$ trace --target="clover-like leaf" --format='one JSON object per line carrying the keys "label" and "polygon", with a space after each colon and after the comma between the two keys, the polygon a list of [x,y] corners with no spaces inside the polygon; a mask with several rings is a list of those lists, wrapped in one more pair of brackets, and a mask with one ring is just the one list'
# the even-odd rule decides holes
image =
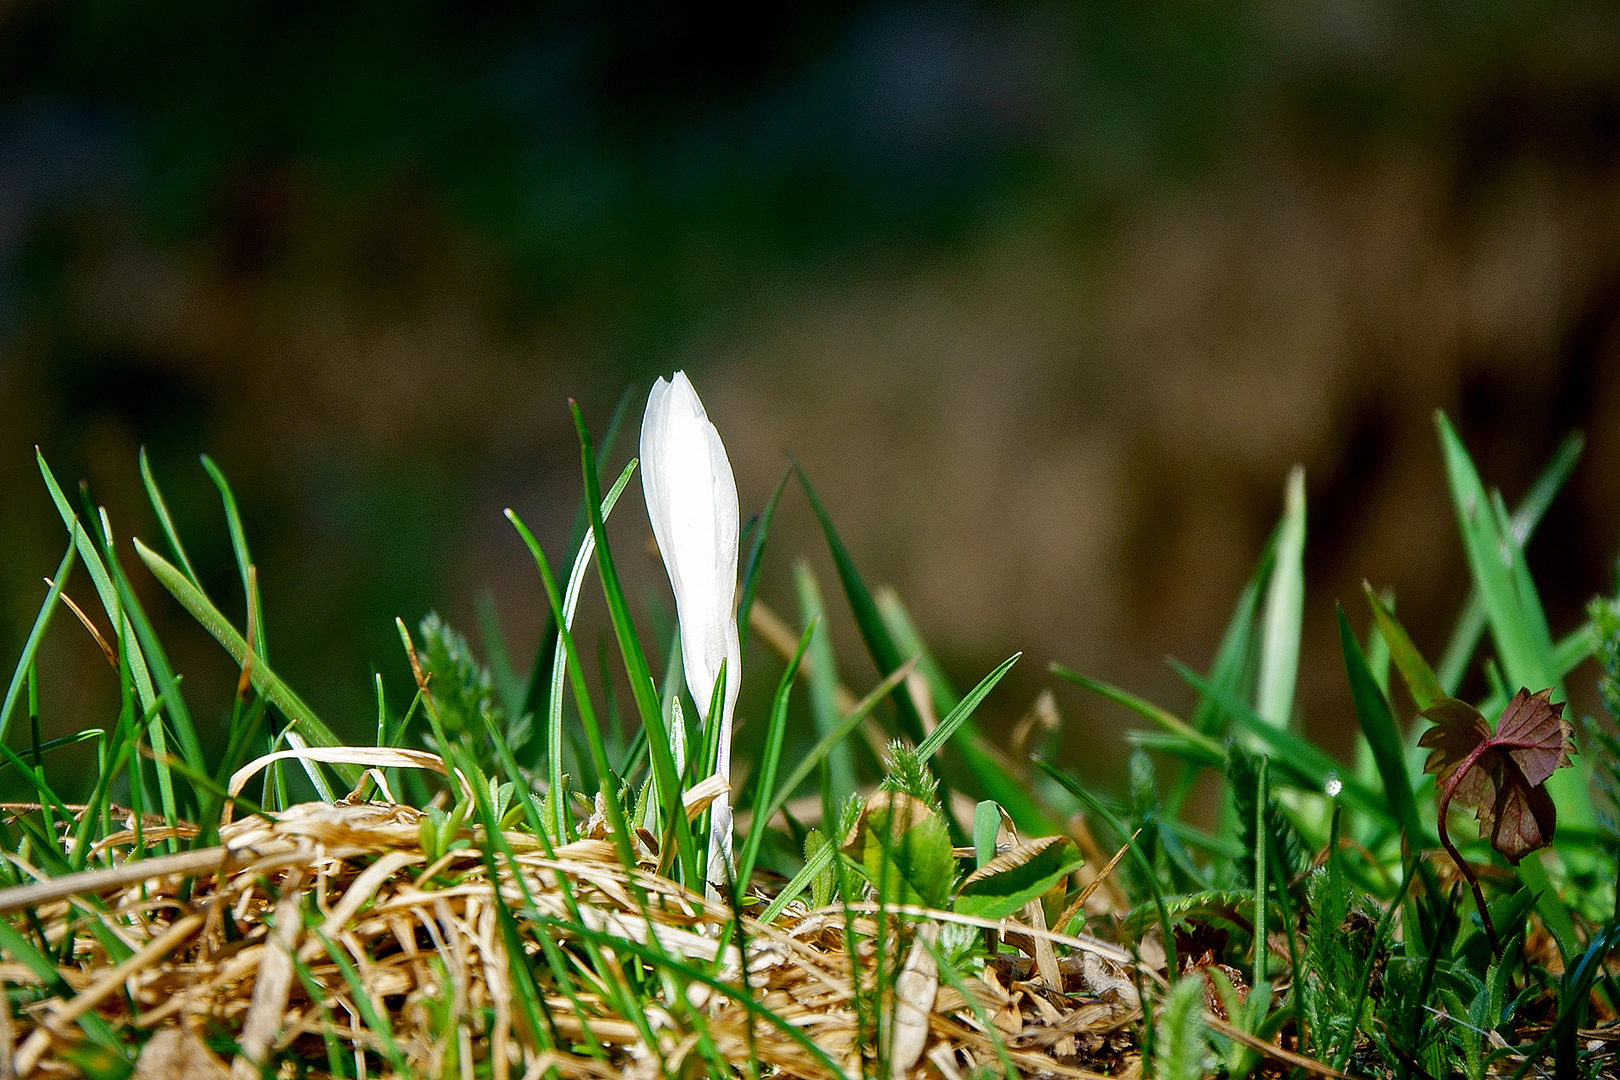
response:
{"label": "clover-like leaf", "polygon": [[1556,809],[1543,784],[1558,768],[1571,764],[1572,726],[1562,715],[1566,703],[1551,703],[1549,688],[1534,694],[1522,687],[1502,712],[1494,733],[1478,710],[1455,698],[1441,698],[1421,713],[1434,724],[1418,743],[1431,749],[1423,770],[1435,775],[1440,798],[1437,810],[1439,839],[1471,885],[1494,945],[1496,939],[1475,875],[1451,843],[1445,822],[1453,798],[1474,809],[1482,835],[1514,866],[1526,855],[1551,843],[1556,823]]}

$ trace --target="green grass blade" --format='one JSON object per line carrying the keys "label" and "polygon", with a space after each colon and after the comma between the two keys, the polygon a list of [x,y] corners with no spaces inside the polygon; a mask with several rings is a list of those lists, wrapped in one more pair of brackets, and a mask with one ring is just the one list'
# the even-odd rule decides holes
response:
{"label": "green grass blade", "polygon": [[[562,779],[563,745],[563,698],[566,656],[559,637],[558,645],[552,649],[552,663],[547,704],[547,745],[549,780],[560,794],[553,801],[558,813],[557,828],[559,837],[571,836],[571,819],[567,817],[563,794],[566,789]],[[588,531],[580,544],[570,572],[560,618],[562,631],[571,632],[585,577],[595,552],[595,533]],[[612,487],[602,505],[601,513],[604,523],[634,472],[636,463],[632,459]],[[534,539],[530,534],[524,537],[526,543]]]}
{"label": "green grass blade", "polygon": [[[810,711],[818,732],[822,737],[837,728],[842,718],[837,706],[838,670],[820,585],[808,561],[800,558],[794,561],[793,572],[802,623],[809,635],[809,660],[808,682]],[[857,786],[853,749],[846,740],[833,745],[825,759],[824,785],[822,790],[824,818],[830,820]]]}
{"label": "green grass blade", "polygon": [[1321,794],[1337,783],[1338,797],[1372,817],[1381,825],[1392,828],[1399,827],[1386,798],[1355,779],[1351,771],[1307,739],[1287,729],[1277,728],[1262,718],[1247,704],[1212,686],[1194,671],[1179,662],[1171,661],[1172,670],[1198,692],[1216,696],[1240,728],[1253,734],[1273,755],[1273,765],[1290,776],[1299,788]]}
{"label": "green grass blade", "polygon": [[[176,568],[136,538],[133,542],[138,555],[157,579],[225,649],[239,665],[246,661],[247,649],[245,641],[212,602]],[[249,668],[250,681],[257,691],[278,708],[312,745],[331,747],[344,745],[332,731],[264,661],[256,658]],[[350,786],[358,782],[362,769],[351,764],[336,763],[331,766]]]}
{"label": "green grass blade", "polygon": [[1149,886],[1159,916],[1168,971],[1180,971],[1177,961],[1172,924],[1155,869],[1138,842],[1132,830],[1101,801],[1065,770],[1041,758],[1036,758],[1036,764],[1120,836]]}
{"label": "green grass blade", "polygon": [[190,561],[173,521],[165,499],[152,473],[146,449],[143,445],[139,451],[139,471],[151,505],[166,539],[180,567],[191,582],[201,588],[201,582]]}
{"label": "green grass blade", "polygon": [[768,821],[762,812],[771,800],[785,736],[788,706],[792,686],[800,665],[816,629],[816,624],[806,628],[794,655],[785,668],[775,693],[755,783],[755,812],[738,867],[737,882],[745,889],[750,881]]}
{"label": "green grass blade", "polygon": [[774,815],[793,793],[819,766],[833,747],[846,738],[865,717],[896,687],[901,684],[913,668],[907,663],[885,678],[842,719],[837,726],[825,734],[799,762],[789,776],[762,810],[756,807],[756,815],[763,813],[767,821]]}
{"label": "green grass blade", "polygon": [[1449,481],[1460,532],[1474,580],[1482,596],[1497,653],[1511,680],[1538,689],[1556,685],[1551,672],[1550,645],[1538,647],[1532,620],[1525,611],[1514,580],[1509,540],[1500,528],[1497,516],[1471,459],[1446,417],[1437,411],[1435,419],[1440,434]]}
{"label": "green grass blade", "polygon": [[[1048,809],[1030,794],[1027,781],[1014,773],[1001,755],[987,742],[975,723],[970,718],[964,722],[952,747],[960,756],[967,780],[983,790],[974,793],[994,800],[1006,811],[1020,829],[1033,835],[1050,835],[1061,831],[1060,826]],[[961,697],[927,647],[897,593],[892,588],[882,587],[875,592],[875,601],[891,636],[902,654],[920,657],[918,669],[927,680],[937,708],[948,713],[958,707]]]}
{"label": "green grass blade", "polygon": [[918,759],[925,762],[940,750],[958,729],[964,725],[983,700],[1021,657],[1023,653],[1015,653],[985,676],[949,713],[917,748]]}
{"label": "green grass blade", "polygon": [[1404,757],[1404,744],[1387,701],[1368,665],[1341,606],[1337,609],[1341,646],[1355,711],[1383,782],[1384,791],[1399,826],[1411,843],[1427,846],[1426,833],[1422,827]]}
{"label": "green grass blade", "polygon": [[1377,624],[1389,651],[1389,655],[1419,710],[1427,709],[1435,700],[1448,695],[1434,672],[1419,652],[1401,623],[1377,595],[1369,583],[1364,582],[1363,587]]}
{"label": "green grass blade", "polygon": [[936,707],[942,711],[952,710],[962,697],[951,682],[926,644],[899,595],[891,586],[880,586],[874,593],[874,600],[884,624],[901,655],[920,656],[917,670],[922,674],[927,682]]}
{"label": "green grass blade", "polygon": [[254,651],[259,658],[268,661],[268,655],[261,598],[250,582],[250,569],[252,561],[238,507],[232,491],[223,473],[212,459],[205,454],[199,460],[220,493],[233,550],[243,585],[245,601],[252,616],[251,624],[255,629]]}
{"label": "green grass blade", "polygon": [[[843,543],[827,511],[803,470],[795,464],[795,470],[829,546],[840,581],[864,642],[881,675],[887,676],[899,667],[903,658],[888,631],[871,593]],[[906,693],[893,694],[901,729],[914,744],[920,744],[925,737],[921,719]]]}
{"label": "green grass blade", "polygon": [[1286,488],[1284,513],[1279,529],[1275,560],[1267,592],[1255,710],[1272,726],[1287,727],[1290,718],[1297,679],[1304,604],[1304,555],[1306,528],[1305,478],[1303,468],[1297,465],[1290,473]]}
{"label": "green grass blade", "polygon": [[[107,568],[107,562],[114,562],[112,531],[104,510],[100,516],[100,529],[107,560],[72,508],[40,452],[36,449],[36,461],[52,499],[76,546],[116,635],[122,660],[126,661],[143,709],[149,710],[158,697],[135,631],[126,611],[117,586]],[[177,795],[167,761],[167,739],[161,719],[155,715],[147,735],[159,759],[156,770],[165,819],[172,828],[178,821]]]}
{"label": "green grass blade", "polygon": [[1159,726],[1172,737],[1182,740],[1193,750],[1203,757],[1224,761],[1225,749],[1220,741],[1200,731],[1156,704],[1115,686],[1080,674],[1060,664],[1052,663],[1048,667],[1052,673],[1082,688],[1114,702]]}
{"label": "green grass blade", "polygon": [[740,634],[740,656],[745,659],[750,635],[746,632],[758,586],[765,546],[778,504],[793,474],[793,469],[789,468],[784,474],[755,522],[742,572],[737,611],[739,627],[745,631]]}
{"label": "green grass blade", "polygon": [[705,878],[707,868],[698,864],[692,833],[681,802],[681,790],[667,730],[662,717],[658,698],[614,563],[600,509],[602,500],[593,446],[589,431],[577,403],[569,402],[580,445],[591,531],[595,537],[597,565],[609,612],[638,713],[648,732],[649,747],[664,811],[663,822],[666,829],[673,829],[686,881],[692,884]]}
{"label": "green grass blade", "polygon": [[0,709],[0,743],[5,739],[10,717],[26,680],[27,674],[33,664],[41,642],[59,602],[60,596],[76,560],[76,543],[71,539],[51,581],[45,598],[31,628]]}
{"label": "green grass blade", "polygon": [[[1510,684],[1538,690],[1552,686],[1555,698],[1566,700],[1544,614],[1519,545],[1515,541],[1499,496],[1488,496],[1466,449],[1443,413],[1435,413],[1459,527],[1474,579],[1483,599],[1496,651]],[[1574,769],[1559,770],[1546,783],[1565,820],[1582,828],[1593,825],[1595,812],[1589,791],[1590,765],[1583,758]]]}
{"label": "green grass blade", "polygon": [[[1584,436],[1579,432],[1573,432],[1560,443],[1548,465],[1537,478],[1514,512],[1509,533],[1520,550],[1527,544],[1556,494],[1567,480],[1584,449]],[[1443,654],[1437,672],[1448,697],[1456,694],[1487,623],[1486,607],[1480,588],[1476,584],[1471,590],[1463,612]]]}
{"label": "green grass blade", "polygon": [[820,874],[827,870],[837,853],[838,843],[835,839],[820,848],[793,877],[761,915],[759,921],[767,925],[774,921],[791,902],[803,893]]}
{"label": "green grass blade", "polygon": [[[546,680],[553,663],[553,651],[556,646],[557,627],[549,622],[542,630],[530,671],[523,710],[538,716],[542,707],[541,696],[547,687]],[[617,403],[604,433],[598,458],[605,461],[611,454],[629,407],[635,395],[632,388],[627,387]],[[587,507],[582,498],[576,509],[566,548],[569,565],[573,562],[586,536],[590,534],[590,518]]]}

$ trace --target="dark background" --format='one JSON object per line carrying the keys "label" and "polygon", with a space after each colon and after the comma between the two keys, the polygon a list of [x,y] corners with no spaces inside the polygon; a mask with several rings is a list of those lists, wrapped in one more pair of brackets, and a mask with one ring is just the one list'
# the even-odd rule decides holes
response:
{"label": "dark background", "polygon": [[[1342,749],[1351,723],[1331,609],[1342,598],[1362,626],[1361,579],[1392,588],[1420,648],[1438,654],[1467,585],[1431,417],[1444,408],[1511,505],[1571,427],[1587,429],[1587,454],[1529,551],[1558,633],[1612,580],[1620,504],[1620,9],[1609,3],[1396,2],[848,3],[830,5],[301,3],[11,0],[0,12],[0,667],[9,672],[65,541],[32,462],[37,443],[65,483],[85,477],[121,536],[159,541],[135,468],[144,444],[206,582],[239,624],[242,602],[218,501],[196,458],[210,453],[236,486],[263,585],[272,663],[330,721],[364,739],[373,724],[372,670],[404,700],[408,683],[391,620],[437,610],[472,632],[476,597],[492,594],[521,670],[539,637],[544,605],[530,560],[499,512],[512,505],[560,558],[579,492],[568,396],[600,427],[628,386],[635,418],[653,374],[687,368],[731,450],[745,515],[762,505],[792,452],[817,483],[868,579],[895,584],[958,681],[969,683],[1015,648],[1028,656],[985,709],[992,727],[1024,712],[1054,659],[1184,708],[1166,653],[1203,665],[1279,511],[1288,466],[1306,465],[1310,514],[1306,645],[1298,705],[1309,733]],[[41,658],[43,715],[50,731],[109,721],[117,689],[94,644],[63,613]],[[236,676],[226,658],[151,581],[123,546],[202,720],[221,715]],[[1067,757],[1094,777],[1118,766],[1117,711],[1061,690]],[[802,497],[792,494],[776,530],[762,595],[792,617],[791,557],[808,552],[836,588]],[[614,525],[637,600],[665,596],[636,490]],[[848,620],[835,627],[853,684],[870,676]],[[776,677],[760,658],[745,675],[757,697]],[[68,591],[87,607],[94,597],[81,571]],[[1589,677],[1570,686],[1590,710]]]}

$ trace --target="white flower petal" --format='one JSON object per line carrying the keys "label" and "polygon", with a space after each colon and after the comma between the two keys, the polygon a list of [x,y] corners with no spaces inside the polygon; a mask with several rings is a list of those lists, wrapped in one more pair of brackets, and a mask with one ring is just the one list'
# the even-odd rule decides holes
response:
{"label": "white flower petal", "polygon": [[[687,685],[699,710],[706,714],[723,662],[728,677],[721,709],[717,775],[729,778],[732,721],[739,680],[740,646],[735,608],[738,565],[739,513],[735,479],[723,444],[685,373],[677,371],[669,382],[659,377],[649,395],[640,437],[642,483],[651,524],[672,585],[681,634],[683,664]],[[731,849],[731,816],[728,797],[713,803],[711,852],[725,860]],[[710,877],[714,881],[717,864],[711,860]]]}

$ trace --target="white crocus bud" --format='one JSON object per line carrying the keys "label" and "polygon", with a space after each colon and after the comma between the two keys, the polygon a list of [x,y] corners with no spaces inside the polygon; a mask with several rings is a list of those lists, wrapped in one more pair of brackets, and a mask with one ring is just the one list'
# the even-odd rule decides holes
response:
{"label": "white crocus bud", "polygon": [[[685,373],[677,370],[670,382],[659,377],[649,395],[640,435],[641,478],[650,521],[675,597],[686,683],[700,712],[707,712],[721,668],[725,663],[726,683],[720,721],[716,774],[729,782],[733,714],[740,678],[740,646],[735,607],[738,569],[739,513],[735,479],[723,444]],[[720,884],[732,850],[732,815],[728,794],[722,794],[712,805],[708,880]],[[680,735],[673,752],[683,755]]]}

